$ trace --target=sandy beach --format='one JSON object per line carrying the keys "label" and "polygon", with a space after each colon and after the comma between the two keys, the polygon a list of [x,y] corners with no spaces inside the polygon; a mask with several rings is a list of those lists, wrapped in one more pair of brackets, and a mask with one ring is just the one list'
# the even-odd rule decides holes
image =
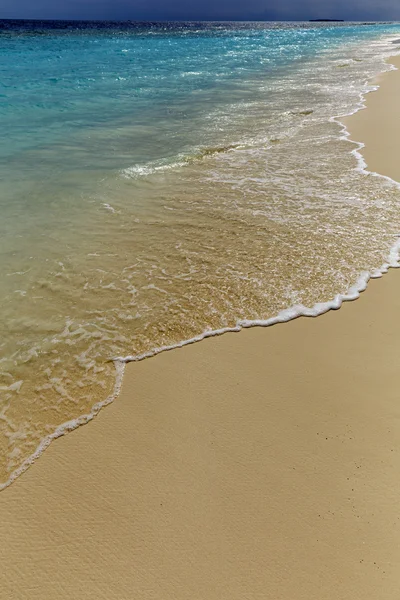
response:
{"label": "sandy beach", "polygon": [[[9,600],[246,600],[398,600],[400,587],[400,433],[399,368],[400,342],[400,271],[392,270],[380,280],[373,280],[358,300],[317,318],[302,318],[266,329],[257,328],[213,338],[127,366],[121,396],[91,423],[54,442],[35,465],[0,495],[0,597]],[[379,90],[367,96],[367,109],[346,120],[352,138],[365,142],[364,156],[369,169],[400,180],[398,99],[400,95],[400,71],[382,75]],[[400,67],[399,57],[392,62]]]}

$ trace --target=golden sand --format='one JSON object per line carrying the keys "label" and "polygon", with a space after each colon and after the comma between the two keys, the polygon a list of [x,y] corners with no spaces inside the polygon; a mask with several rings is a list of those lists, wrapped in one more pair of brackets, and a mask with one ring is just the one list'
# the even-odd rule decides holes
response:
{"label": "golden sand", "polygon": [[[284,325],[229,334],[128,366],[121,397],[88,425],[56,441],[29,471],[0,495],[0,597],[12,600],[256,600],[398,600],[400,591],[400,272],[392,271],[381,280],[373,281],[359,300],[316,319],[302,318]],[[400,180],[398,99],[400,95],[400,72],[384,75],[381,90],[368,96],[368,108],[348,120],[353,138],[366,142],[365,155],[369,168]]]}

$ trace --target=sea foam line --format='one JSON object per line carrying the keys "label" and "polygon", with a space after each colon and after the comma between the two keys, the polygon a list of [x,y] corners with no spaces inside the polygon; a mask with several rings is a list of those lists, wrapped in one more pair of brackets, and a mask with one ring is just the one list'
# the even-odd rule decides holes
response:
{"label": "sea foam line", "polygon": [[91,421],[100,411],[104,407],[113,402],[120,393],[125,366],[123,362],[114,361],[116,371],[116,375],[113,393],[104,400],[99,402],[94,405],[89,413],[68,421],[57,427],[55,431],[44,438],[39,445],[33,454],[30,456],[14,471],[6,482],[0,484],[0,492],[8,487],[32,465],[42,454],[48,447],[52,441],[66,434]]}
{"label": "sea foam line", "polygon": [[[350,287],[346,294],[337,294],[332,300],[315,304],[312,308],[299,304],[280,311],[276,316],[264,320],[260,319],[252,320],[238,320],[236,326],[206,331],[199,335],[172,345],[158,347],[148,352],[137,355],[131,355],[124,357],[117,357],[113,360],[122,363],[137,362],[164,352],[183,347],[201,340],[231,332],[238,332],[244,329],[254,327],[268,327],[295,319],[302,316],[311,317],[319,316],[331,310],[338,310],[343,303],[356,300],[367,287],[370,279],[380,278],[388,272],[389,268],[400,268],[400,233],[399,237],[393,245],[390,251],[387,262],[383,263],[381,267],[372,273],[365,271],[361,273],[356,283]],[[377,177],[388,181],[400,190],[400,183],[390,177],[367,170],[367,164],[360,151],[365,147],[364,143],[349,139],[351,135],[346,126],[340,119],[351,116],[366,108],[366,95],[378,90],[380,86],[374,85],[359,93],[360,102],[354,110],[344,115],[331,117],[328,121],[337,123],[342,129],[343,135],[339,138],[357,146],[351,153],[358,160],[356,170],[366,175]],[[387,72],[399,70],[395,65],[387,63],[388,68],[380,72],[380,76]],[[396,57],[400,55],[400,50],[387,59]]]}
{"label": "sea foam line", "polygon": [[[55,431],[44,438],[38,446],[34,453],[29,457],[14,471],[6,482],[0,484],[0,491],[6,489],[36,461],[54,440],[92,421],[104,407],[112,403],[120,393],[126,364],[130,362],[137,362],[164,352],[183,347],[203,340],[212,337],[253,327],[268,327],[304,316],[309,317],[316,317],[332,310],[338,310],[344,302],[354,301],[366,290],[369,280],[381,277],[388,272],[389,268],[400,268],[400,233],[399,237],[393,245],[388,256],[388,260],[378,269],[371,273],[364,271],[360,276],[355,284],[351,286],[346,294],[337,294],[332,300],[315,304],[312,308],[299,304],[280,311],[277,315],[268,319],[244,320],[238,320],[236,326],[223,328],[215,330],[207,330],[199,335],[172,345],[159,347],[145,353],[113,358],[116,374],[113,392],[106,399],[95,404],[89,413],[62,424]],[[390,182],[400,190],[400,183],[387,176],[368,170],[366,162],[360,151],[365,147],[364,143],[351,140],[351,135],[346,126],[340,119],[350,116],[366,108],[366,95],[379,89],[379,84],[359,93],[360,102],[354,111],[340,116],[332,116],[329,120],[340,125],[342,129],[341,139],[357,146],[350,153],[355,156],[359,165],[355,169],[366,175],[378,177]],[[387,63],[388,68],[379,74],[399,69],[394,65]],[[400,50],[387,59],[395,57],[400,55]]]}

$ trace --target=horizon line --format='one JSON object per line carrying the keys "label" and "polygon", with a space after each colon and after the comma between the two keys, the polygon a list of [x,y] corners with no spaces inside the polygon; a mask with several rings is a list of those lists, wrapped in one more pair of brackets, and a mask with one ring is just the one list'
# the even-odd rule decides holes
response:
{"label": "horizon line", "polygon": [[37,17],[33,18],[15,17],[8,17],[2,18],[0,15],[0,21],[35,21],[39,22],[43,21],[76,22],[103,22],[126,23],[224,23],[235,22],[242,23],[257,22],[286,23],[291,22],[295,23],[326,22],[357,23],[400,23],[400,20],[376,19],[344,19],[328,18],[292,19],[271,19],[265,18],[243,19],[189,19],[133,19],[129,18],[123,19],[110,19],[104,18],[100,19],[92,18],[79,18],[77,17],[63,18],[48,17],[44,18]]}

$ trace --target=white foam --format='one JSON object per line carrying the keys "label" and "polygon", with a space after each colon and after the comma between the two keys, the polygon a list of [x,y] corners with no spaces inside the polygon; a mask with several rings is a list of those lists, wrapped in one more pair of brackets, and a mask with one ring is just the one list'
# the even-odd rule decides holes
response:
{"label": "white foam", "polygon": [[309,317],[314,317],[319,316],[331,310],[336,310],[340,308],[344,302],[353,301],[359,298],[360,294],[367,289],[369,279],[380,277],[388,271],[389,267],[396,268],[400,267],[400,239],[396,244],[396,251],[392,254],[397,257],[390,262],[386,263],[379,269],[373,275],[367,272],[362,273],[356,283],[350,288],[346,294],[337,294],[334,299],[326,302],[316,303],[313,307],[309,307],[299,304],[283,310],[275,316],[268,319],[245,320],[238,320],[235,326],[213,330],[206,330],[202,334],[169,346],[163,346],[156,348],[151,351],[138,355],[131,355],[124,357],[115,357],[114,360],[118,363],[125,364],[129,362],[137,362],[154,356],[162,352],[168,351],[201,341],[207,338],[221,335],[230,332],[238,332],[244,329],[254,327],[269,327],[281,323],[287,322],[302,316]]}
{"label": "white foam", "polygon": [[0,484],[0,492],[10,485],[21,475],[38,459],[51,443],[54,440],[77,428],[90,422],[100,411],[104,407],[113,402],[120,392],[125,365],[124,363],[115,361],[116,377],[114,388],[112,393],[106,400],[96,403],[92,408],[89,414],[80,416],[61,425],[51,434],[45,437],[31,456],[27,459],[14,471],[6,482]]}
{"label": "white foam", "polygon": [[[112,394],[103,401],[96,403],[88,414],[80,416],[61,425],[51,434],[44,438],[32,455],[22,463],[20,467],[14,471],[5,483],[0,483],[0,491],[6,488],[28,469],[50,444],[54,440],[77,428],[90,422],[100,411],[104,407],[113,402],[120,392],[125,367],[128,362],[137,362],[164,352],[179,348],[216,336],[231,332],[238,332],[244,329],[254,327],[269,327],[279,323],[284,323],[302,316],[309,317],[317,317],[331,310],[338,310],[343,303],[356,300],[366,288],[370,279],[382,277],[391,268],[400,268],[400,234],[391,248],[386,262],[378,269],[372,273],[362,272],[355,284],[344,294],[338,294],[333,299],[326,302],[317,303],[312,307],[308,307],[298,304],[283,310],[275,316],[268,319],[245,320],[238,320],[234,327],[228,327],[215,330],[206,330],[199,335],[172,345],[162,346],[142,354],[113,358],[116,371],[115,385]],[[357,170],[366,175],[377,177],[388,181],[400,190],[400,183],[387,176],[367,170],[367,165],[360,151],[364,148],[365,144],[350,139],[350,133],[340,119],[352,115],[365,108],[365,95],[380,88],[379,85],[369,86],[367,90],[360,93],[360,103],[352,112],[339,116],[331,117],[330,121],[339,124],[342,128],[342,139],[357,146],[351,153],[357,158]],[[183,166],[185,162],[166,165],[159,165],[149,170],[143,167],[135,167],[122,171],[126,177],[138,176],[159,170],[166,170],[175,166]],[[387,64],[387,68],[381,73],[398,69],[393,65]],[[396,56],[400,55],[399,51],[390,56]]]}
{"label": "white foam", "polygon": [[117,212],[116,211],[111,205],[107,203],[103,203],[103,207],[107,210],[113,213]]}
{"label": "white foam", "polygon": [[188,157],[178,156],[178,160],[170,163],[166,163],[162,161],[154,161],[145,165],[135,165],[122,170],[121,174],[124,178],[131,179],[135,179],[152,175],[156,173],[164,172],[178,168],[187,165]]}

